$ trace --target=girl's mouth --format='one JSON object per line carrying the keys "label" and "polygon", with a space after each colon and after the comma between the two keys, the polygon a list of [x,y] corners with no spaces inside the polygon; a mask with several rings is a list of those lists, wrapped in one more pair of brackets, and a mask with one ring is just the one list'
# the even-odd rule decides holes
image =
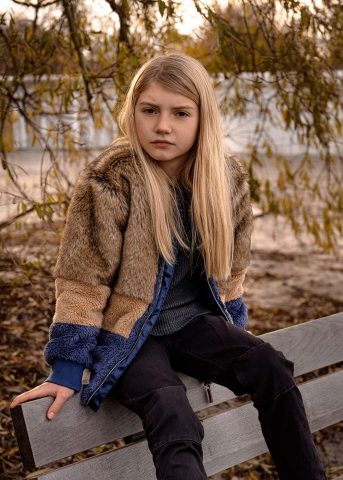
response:
{"label": "girl's mouth", "polygon": [[159,148],[163,148],[170,147],[173,145],[171,143],[163,142],[153,142],[153,146],[154,145]]}

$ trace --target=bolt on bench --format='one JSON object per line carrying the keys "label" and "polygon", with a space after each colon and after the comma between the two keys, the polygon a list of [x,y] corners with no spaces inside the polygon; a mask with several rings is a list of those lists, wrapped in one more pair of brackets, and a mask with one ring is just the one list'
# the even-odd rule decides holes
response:
{"label": "bolt on bench", "polygon": [[[24,466],[31,471],[66,457],[143,431],[140,418],[121,405],[110,394],[96,413],[80,404],[79,393],[66,402],[58,416],[51,422],[45,416],[53,398],[46,397],[21,404],[11,411],[17,439]],[[204,463],[207,474],[212,475],[266,452],[267,448],[261,432],[256,410],[251,402],[203,419],[205,437],[203,441]],[[295,363],[295,377],[343,361],[343,312],[261,335],[262,339],[270,343]],[[41,480],[93,480],[98,477],[104,480],[131,480],[136,478],[155,479],[155,470],[146,440],[142,438],[126,446],[85,459],[60,468],[47,468],[29,476]],[[343,368],[335,372],[323,375],[300,385],[311,429],[314,432],[343,420]],[[235,398],[234,394],[226,388],[215,384],[210,385],[213,401],[209,405],[204,384],[195,379],[179,374],[187,389],[187,394],[194,411],[198,412],[210,406]]]}

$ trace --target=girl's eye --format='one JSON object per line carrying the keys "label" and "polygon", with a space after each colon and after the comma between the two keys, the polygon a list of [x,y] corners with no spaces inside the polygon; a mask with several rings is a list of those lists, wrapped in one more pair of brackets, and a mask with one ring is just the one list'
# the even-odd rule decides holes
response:
{"label": "girl's eye", "polygon": [[[151,114],[156,111],[154,110],[156,109],[151,108],[145,108],[147,109],[143,109],[143,113]],[[180,116],[182,117],[189,116],[189,114],[187,112],[183,111],[179,111],[175,113],[178,114],[176,115],[181,114]]]}

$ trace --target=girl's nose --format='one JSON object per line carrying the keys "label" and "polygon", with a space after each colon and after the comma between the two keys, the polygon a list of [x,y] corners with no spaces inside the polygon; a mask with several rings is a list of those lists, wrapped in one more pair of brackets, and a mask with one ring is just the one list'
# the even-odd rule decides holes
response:
{"label": "girl's nose", "polygon": [[166,117],[161,115],[158,120],[156,126],[156,131],[159,132],[170,132],[171,130],[171,128],[167,118]]}

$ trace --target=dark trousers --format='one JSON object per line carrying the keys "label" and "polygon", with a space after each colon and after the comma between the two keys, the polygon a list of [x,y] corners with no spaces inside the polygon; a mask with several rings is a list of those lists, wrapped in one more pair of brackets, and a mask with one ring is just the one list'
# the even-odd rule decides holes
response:
{"label": "dark trousers", "polygon": [[268,343],[229,323],[220,315],[205,314],[195,318],[181,330],[166,336],[150,336],[114,388],[117,399],[141,418],[156,469],[157,480],[201,480],[207,478],[203,464],[202,440],[204,436],[203,426],[193,411],[186,396],[186,388],[177,375],[176,370],[203,381],[213,382],[227,387],[237,395],[250,394],[258,415],[264,437],[281,480],[322,480],[326,477],[312,438],[300,392],[293,379],[294,364]]}

